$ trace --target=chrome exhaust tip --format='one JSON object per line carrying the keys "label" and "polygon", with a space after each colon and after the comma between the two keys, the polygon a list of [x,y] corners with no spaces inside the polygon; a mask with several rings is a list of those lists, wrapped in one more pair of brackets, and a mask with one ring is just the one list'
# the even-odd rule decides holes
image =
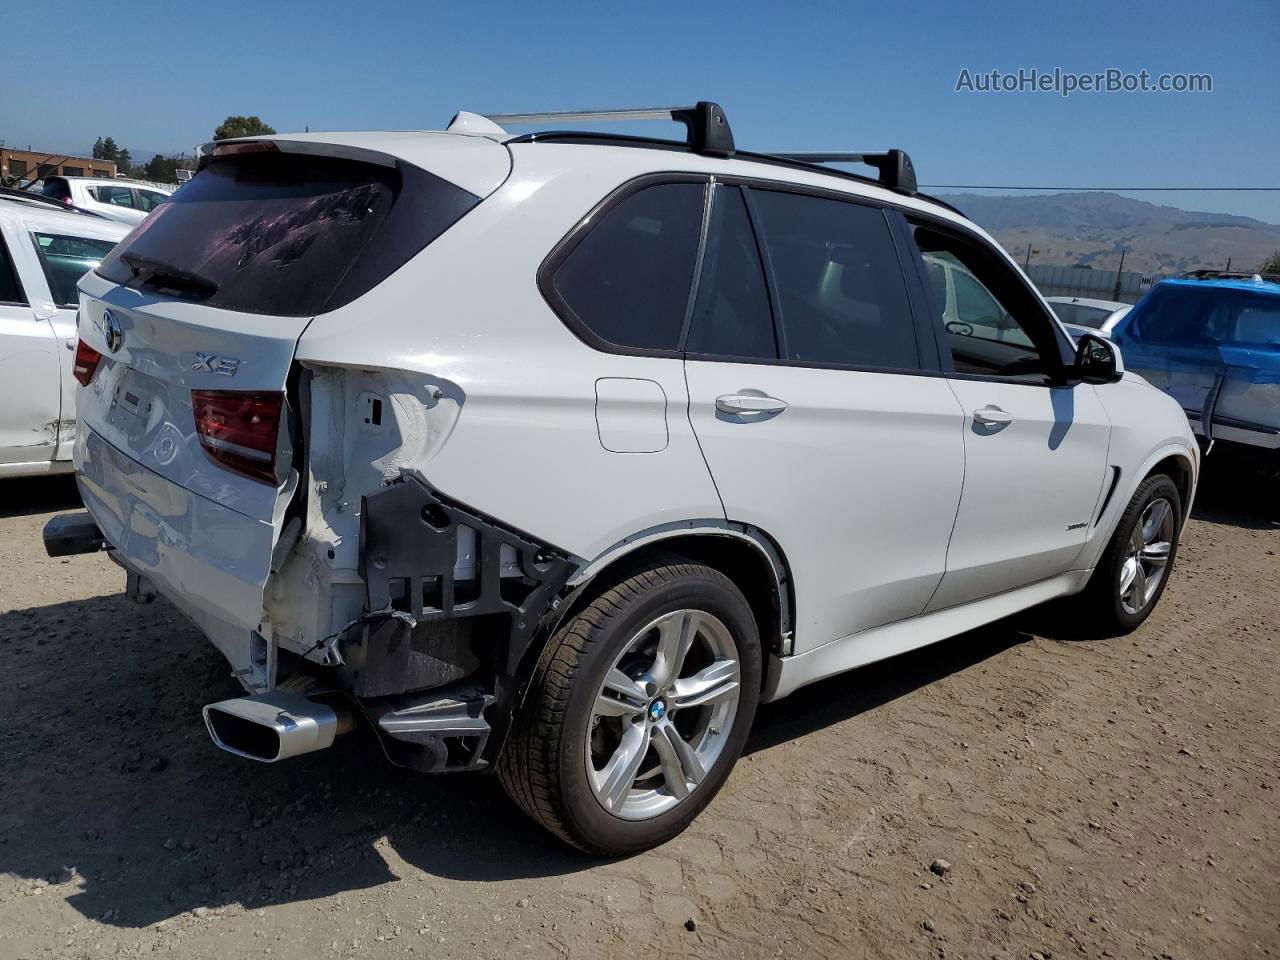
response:
{"label": "chrome exhaust tip", "polygon": [[207,705],[202,709],[206,726],[215,745],[232,754],[261,762],[271,763],[330,747],[338,735],[352,729],[352,717],[347,711],[285,691],[275,690],[261,695],[231,699]]}

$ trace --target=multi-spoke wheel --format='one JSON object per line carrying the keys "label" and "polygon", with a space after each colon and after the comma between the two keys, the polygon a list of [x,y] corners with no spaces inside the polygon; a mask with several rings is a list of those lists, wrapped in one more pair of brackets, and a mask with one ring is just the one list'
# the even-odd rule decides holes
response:
{"label": "multi-spoke wheel", "polygon": [[1170,557],[1175,531],[1175,514],[1169,501],[1162,497],[1150,501],[1146,506],[1128,541],[1128,549],[1119,574],[1119,601],[1128,614],[1140,614],[1151,602],[1163,581]]}
{"label": "multi-spoke wheel", "polygon": [[656,845],[680,832],[719,790],[741,751],[759,697],[761,661],[757,629],[751,609],[733,583],[712,568],[673,560],[642,570],[597,597],[552,638],[540,664],[541,680],[518,719],[498,767],[505,787],[520,806],[554,832],[589,852],[615,855]]}
{"label": "multi-spoke wheel", "polygon": [[699,788],[722,751],[736,714],[741,691],[741,674],[736,646],[728,629],[716,616],[694,609],[683,609],[664,614],[642,628],[625,646],[604,679],[592,710],[586,755],[591,783],[601,804],[614,815],[629,819],[647,819],[671,808]]}
{"label": "multi-spoke wheel", "polygon": [[1176,553],[1182,513],[1182,502],[1177,487],[1168,476],[1157,475],[1148,478],[1140,485],[1123,514],[1086,590],[1077,600],[1083,626],[1091,631],[1109,635],[1127,633],[1142,623],[1154,608],[1167,583]]}

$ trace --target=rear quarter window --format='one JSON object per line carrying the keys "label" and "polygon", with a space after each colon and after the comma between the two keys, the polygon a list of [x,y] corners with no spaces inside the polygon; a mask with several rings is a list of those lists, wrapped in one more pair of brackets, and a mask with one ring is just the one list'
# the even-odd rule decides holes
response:
{"label": "rear quarter window", "polygon": [[368,291],[405,263],[478,203],[480,198],[421,169],[403,164],[394,167],[348,160],[283,153],[261,153],[215,158],[179,191],[160,204],[98,269],[110,281],[246,313],[309,316],[336,309]]}
{"label": "rear quarter window", "polygon": [[693,182],[668,182],[644,187],[623,197],[604,211],[556,265],[545,293],[559,314],[579,335],[625,349],[673,351],[679,348],[694,273],[701,230],[705,185]]}

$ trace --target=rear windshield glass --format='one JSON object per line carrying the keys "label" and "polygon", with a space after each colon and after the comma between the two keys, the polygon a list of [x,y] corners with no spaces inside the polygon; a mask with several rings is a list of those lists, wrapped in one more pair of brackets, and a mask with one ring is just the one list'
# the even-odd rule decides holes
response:
{"label": "rear windshield glass", "polygon": [[381,282],[480,201],[477,196],[408,164],[392,167],[347,160],[271,152],[218,157],[153,212],[101,265],[98,272],[109,281],[240,312],[307,317],[343,306]]}

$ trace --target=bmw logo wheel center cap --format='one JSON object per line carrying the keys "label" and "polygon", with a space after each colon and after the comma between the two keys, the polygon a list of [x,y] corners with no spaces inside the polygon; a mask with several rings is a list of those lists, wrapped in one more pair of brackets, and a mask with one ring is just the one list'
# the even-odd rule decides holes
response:
{"label": "bmw logo wheel center cap", "polygon": [[648,709],[648,714],[651,721],[656,722],[661,720],[668,714],[667,706],[664,700],[660,699],[655,699],[650,705]]}

